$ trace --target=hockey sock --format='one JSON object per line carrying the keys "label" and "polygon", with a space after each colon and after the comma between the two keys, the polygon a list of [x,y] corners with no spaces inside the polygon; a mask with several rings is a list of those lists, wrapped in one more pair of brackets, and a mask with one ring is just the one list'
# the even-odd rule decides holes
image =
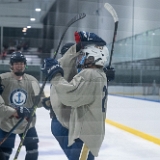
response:
{"label": "hockey sock", "polygon": [[38,160],[38,144],[36,143],[30,143],[26,145],[26,155],[25,160]]}
{"label": "hockey sock", "polygon": [[1,156],[2,156],[2,160],[9,160],[10,156],[12,152],[12,148],[1,148],[0,155],[0,160],[1,160]]}

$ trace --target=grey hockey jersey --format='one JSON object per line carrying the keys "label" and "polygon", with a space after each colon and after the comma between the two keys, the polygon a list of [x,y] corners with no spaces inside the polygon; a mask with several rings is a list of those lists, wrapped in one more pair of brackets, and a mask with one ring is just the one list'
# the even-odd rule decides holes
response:
{"label": "grey hockey jersey", "polygon": [[[23,78],[22,80],[16,80],[14,77],[12,72],[8,72],[0,75],[0,76],[2,79],[2,83],[4,86],[5,87],[3,92],[0,96],[0,128],[5,131],[8,132],[14,127],[19,120],[17,118],[10,116],[15,112],[16,106],[22,106],[26,107],[30,109],[33,105],[34,101],[34,97],[39,94],[40,88],[38,81],[32,76],[24,73]],[[22,123],[15,129],[13,133],[23,133],[25,128],[28,122],[25,118]],[[30,126],[30,127],[34,126],[36,121],[35,116]]]}

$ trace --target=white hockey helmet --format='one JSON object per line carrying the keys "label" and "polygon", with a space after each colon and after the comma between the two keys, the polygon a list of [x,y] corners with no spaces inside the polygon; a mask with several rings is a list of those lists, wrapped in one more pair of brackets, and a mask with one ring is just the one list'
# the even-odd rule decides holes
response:
{"label": "white hockey helmet", "polygon": [[[105,66],[105,65],[107,62],[109,58],[109,51],[106,45],[104,46],[99,46],[92,44],[94,45],[91,45],[85,46],[85,48],[81,50],[84,55],[86,60],[88,59],[90,61],[89,59],[91,59],[92,62],[91,63],[98,66],[103,66],[101,67]],[[86,61],[85,64],[83,65],[86,65]]]}

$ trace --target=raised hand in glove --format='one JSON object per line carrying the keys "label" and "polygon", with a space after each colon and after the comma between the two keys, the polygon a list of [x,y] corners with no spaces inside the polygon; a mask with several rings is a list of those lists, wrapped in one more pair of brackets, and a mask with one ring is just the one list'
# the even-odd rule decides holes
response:
{"label": "raised hand in glove", "polygon": [[47,77],[48,75],[48,77],[49,82],[53,77],[55,77],[57,73],[60,73],[63,77],[64,73],[63,70],[60,66],[57,60],[55,60],[51,58],[46,58],[48,59],[44,59],[44,62],[42,66],[41,70]]}
{"label": "raised hand in glove", "polygon": [[16,108],[18,116],[17,118],[26,118],[24,117],[28,118],[30,116],[30,112],[28,108],[21,106],[17,106]]}
{"label": "raised hand in glove", "polygon": [[85,47],[87,45],[94,44],[98,46],[102,46],[106,45],[106,42],[101,38],[95,34],[93,33],[83,31],[77,32],[77,30],[74,34],[75,40],[77,44],[76,47],[77,52],[81,49]]}
{"label": "raised hand in glove", "polygon": [[115,79],[115,69],[114,68],[106,67],[103,69],[106,74],[107,80],[110,81]]}

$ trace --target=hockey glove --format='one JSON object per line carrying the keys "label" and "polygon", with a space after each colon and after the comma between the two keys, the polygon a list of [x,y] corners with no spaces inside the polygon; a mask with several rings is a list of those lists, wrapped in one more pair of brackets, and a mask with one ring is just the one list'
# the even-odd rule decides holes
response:
{"label": "hockey glove", "polygon": [[115,72],[114,68],[107,67],[103,69],[106,74],[107,80],[110,81],[114,80],[115,78]]}
{"label": "hockey glove", "polygon": [[52,107],[50,101],[50,97],[47,97],[42,99],[42,103],[43,107],[47,110],[50,110]]}
{"label": "hockey glove", "polygon": [[94,44],[98,46],[102,46],[106,45],[106,42],[101,38],[96,35],[96,34],[88,32],[83,31],[77,32],[77,30],[74,34],[75,40],[77,44],[76,49],[78,51],[82,48],[83,48],[87,45]]}
{"label": "hockey glove", "polygon": [[29,109],[28,109],[25,107],[21,106],[17,106],[16,108],[18,116],[18,118],[24,118],[24,117],[28,118],[30,116],[30,112]]}
{"label": "hockey glove", "polygon": [[48,98],[43,98],[42,101],[43,107],[51,112],[50,113],[49,112],[50,116],[51,119],[56,117],[56,116],[52,108],[50,100],[50,97],[46,97]]}
{"label": "hockey glove", "polygon": [[41,70],[47,77],[48,75],[48,79],[49,81],[56,76],[57,73],[59,73],[63,76],[64,75],[64,71],[63,70],[60,66],[57,60],[55,60],[51,58],[46,58],[48,59],[45,59],[43,64]]}

